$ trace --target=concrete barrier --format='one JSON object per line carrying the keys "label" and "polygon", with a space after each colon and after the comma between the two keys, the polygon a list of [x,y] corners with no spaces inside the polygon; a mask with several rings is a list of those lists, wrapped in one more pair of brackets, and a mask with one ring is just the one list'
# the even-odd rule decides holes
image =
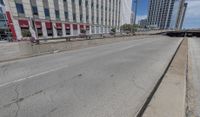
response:
{"label": "concrete barrier", "polygon": [[136,36],[134,37],[125,37],[107,38],[102,39],[84,40],[78,41],[64,42],[66,41],[60,42],[45,42],[38,45],[32,43],[28,41],[24,42],[5,43],[0,44],[0,62],[3,62],[18,59],[29,57],[36,56],[44,54],[53,53],[57,52],[84,48],[94,46],[106,44],[123,41],[128,40],[138,39],[142,39],[146,37],[144,36]]}

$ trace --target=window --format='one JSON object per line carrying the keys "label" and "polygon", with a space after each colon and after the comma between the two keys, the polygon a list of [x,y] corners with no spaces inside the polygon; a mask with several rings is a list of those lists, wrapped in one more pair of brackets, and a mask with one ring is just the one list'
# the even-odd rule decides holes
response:
{"label": "window", "polygon": [[88,7],[88,1],[86,0],[85,2],[85,6]]}
{"label": "window", "polygon": [[75,23],[76,21],[76,15],[77,14],[73,13],[73,19]]}
{"label": "window", "polygon": [[3,27],[7,27],[7,25],[6,21],[0,21],[0,27],[5,28]]}
{"label": "window", "polygon": [[45,15],[46,18],[50,18],[50,16],[49,9],[47,8],[44,9]]}
{"label": "window", "polygon": [[66,29],[66,35],[70,35],[70,29]]}
{"label": "window", "polygon": [[83,22],[83,15],[81,13],[80,18],[80,22]]}
{"label": "window", "polygon": [[87,14],[86,18],[87,22],[89,20],[89,16]]}
{"label": "window", "polygon": [[60,19],[60,15],[59,10],[55,10],[56,19]]}
{"label": "window", "polygon": [[4,4],[3,0],[0,0],[0,4],[3,5],[4,5]]}
{"label": "window", "polygon": [[63,34],[62,29],[57,29],[57,36],[62,36]]}
{"label": "window", "polygon": [[68,20],[68,12],[65,12],[65,19]]}
{"label": "window", "polygon": [[94,5],[94,4],[92,1],[91,6],[92,9]]}
{"label": "window", "polygon": [[0,8],[0,14],[3,14],[3,11],[1,7]]}
{"label": "window", "polygon": [[32,6],[32,9],[33,15],[38,15],[38,10],[36,6]]}
{"label": "window", "polygon": [[53,29],[47,29],[47,35],[49,36],[53,36]]}
{"label": "window", "polygon": [[83,5],[82,4],[82,0],[79,0],[79,6]]}
{"label": "window", "polygon": [[38,28],[37,31],[39,37],[43,36],[43,33],[42,28]]}
{"label": "window", "polygon": [[24,9],[22,4],[18,3],[16,3],[17,12],[21,14],[24,14]]}

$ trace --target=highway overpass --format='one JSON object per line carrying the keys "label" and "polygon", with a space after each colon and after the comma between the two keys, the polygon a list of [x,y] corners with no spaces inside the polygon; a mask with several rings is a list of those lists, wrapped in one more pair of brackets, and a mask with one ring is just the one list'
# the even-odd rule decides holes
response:
{"label": "highway overpass", "polygon": [[179,31],[167,31],[163,33],[171,37],[185,37],[183,36],[190,37],[200,37],[200,30],[183,30]]}

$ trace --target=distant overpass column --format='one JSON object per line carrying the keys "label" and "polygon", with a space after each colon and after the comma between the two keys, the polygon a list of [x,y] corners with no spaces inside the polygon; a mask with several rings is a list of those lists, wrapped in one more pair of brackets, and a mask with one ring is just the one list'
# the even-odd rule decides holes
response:
{"label": "distant overpass column", "polygon": [[182,29],[183,24],[186,12],[188,3],[184,3],[183,13],[182,14],[182,18],[180,24],[179,29]]}

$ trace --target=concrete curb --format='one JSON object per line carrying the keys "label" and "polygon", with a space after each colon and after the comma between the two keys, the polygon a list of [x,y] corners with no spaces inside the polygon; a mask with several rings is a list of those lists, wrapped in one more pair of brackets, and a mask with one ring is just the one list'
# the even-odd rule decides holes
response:
{"label": "concrete curb", "polygon": [[170,66],[165,75],[160,85],[155,93],[152,98],[150,102],[146,108],[143,114],[139,116],[148,117],[184,117],[185,115],[185,106],[186,86],[186,80],[187,60],[187,40],[183,40],[182,44],[181,44],[179,49],[178,49],[177,53],[172,61]]}

